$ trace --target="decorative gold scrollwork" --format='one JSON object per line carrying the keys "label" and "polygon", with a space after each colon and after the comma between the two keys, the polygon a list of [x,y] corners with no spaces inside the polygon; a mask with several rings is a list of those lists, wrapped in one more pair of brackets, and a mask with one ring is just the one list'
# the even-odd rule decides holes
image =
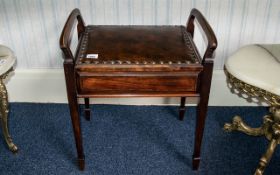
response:
{"label": "decorative gold scrollwork", "polygon": [[[249,101],[252,101],[252,98],[258,98],[264,100],[272,106],[280,106],[280,96],[277,95],[259,88],[246,83],[236,78],[225,70],[225,72],[227,76],[228,85],[232,91],[233,92],[237,94],[239,96],[244,98]],[[244,96],[244,92],[246,95],[248,96]]]}
{"label": "decorative gold scrollwork", "polygon": [[256,98],[260,100],[264,100],[271,105],[270,110],[270,114],[265,116],[264,117],[263,125],[258,128],[252,128],[247,125],[239,116],[234,116],[232,123],[226,123],[223,129],[229,132],[234,131],[239,131],[244,133],[248,135],[256,136],[260,136],[264,135],[270,142],[266,151],[261,158],[259,162],[258,168],[256,170],[254,175],[262,175],[266,166],[267,166],[274,152],[277,145],[280,144],[280,96],[276,95],[272,93],[251,85],[244,82],[238,79],[226,71],[225,70],[227,77],[228,85],[233,92],[244,98],[249,101],[252,101],[252,98]]}

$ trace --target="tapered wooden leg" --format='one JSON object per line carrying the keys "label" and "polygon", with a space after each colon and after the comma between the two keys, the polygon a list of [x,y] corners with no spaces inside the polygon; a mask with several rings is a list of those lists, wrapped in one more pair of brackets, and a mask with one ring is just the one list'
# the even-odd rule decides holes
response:
{"label": "tapered wooden leg", "polygon": [[4,137],[10,151],[13,151],[11,152],[16,153],[18,150],[17,146],[14,144],[9,133],[8,128],[8,111],[9,113],[8,104],[8,99],[7,92],[4,82],[3,84],[3,80],[1,77],[0,82],[0,96],[1,100],[0,104],[1,120],[2,129]]}
{"label": "tapered wooden leg", "polygon": [[179,120],[181,120],[181,122],[184,118],[185,113],[186,109],[185,105],[186,97],[181,97],[181,101],[179,109]]}
{"label": "tapered wooden leg", "polygon": [[89,98],[84,98],[85,103],[85,107],[84,112],[86,120],[88,120],[89,122],[91,113],[89,102]]}
{"label": "tapered wooden leg", "polygon": [[71,118],[73,129],[75,140],[78,157],[78,163],[80,170],[84,170],[85,164],[85,158],[83,150],[82,135],[80,123],[79,110],[77,98],[76,89],[76,84],[74,70],[74,65],[72,61],[70,62],[64,62],[64,67],[65,75],[67,90],[67,94],[69,106]]}
{"label": "tapered wooden leg", "polygon": [[82,138],[81,128],[80,124],[80,120],[78,108],[77,98],[70,98],[69,101],[70,114],[71,116],[72,125],[74,133],[75,140],[78,157],[78,161],[79,167],[81,170],[84,170],[85,163],[85,159],[83,151]]}
{"label": "tapered wooden leg", "polygon": [[197,113],[195,137],[195,142],[193,158],[193,170],[197,170],[199,168],[200,158],[200,153],[202,140],[203,136],[205,121],[207,108],[207,104],[205,104],[205,100],[201,99],[200,101],[201,101],[197,108]]}
{"label": "tapered wooden leg", "polygon": [[196,130],[195,128],[195,142],[193,158],[193,169],[196,170],[199,168],[200,158],[201,147],[204,129],[205,121],[207,113],[209,96],[211,84],[212,75],[213,67],[213,62],[210,61],[205,63],[204,68],[200,76],[200,87],[199,85],[200,98],[199,103],[197,109]]}

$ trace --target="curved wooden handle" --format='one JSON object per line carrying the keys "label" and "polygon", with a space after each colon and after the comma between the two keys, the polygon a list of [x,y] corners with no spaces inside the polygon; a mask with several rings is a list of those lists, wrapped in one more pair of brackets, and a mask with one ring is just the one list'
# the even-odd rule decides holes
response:
{"label": "curved wooden handle", "polygon": [[69,16],[65,24],[60,37],[60,47],[64,54],[64,58],[65,60],[70,59],[74,60],[73,54],[72,53],[70,49],[71,39],[72,41],[73,30],[76,23],[77,21],[78,23],[77,28],[78,34],[78,39],[85,30],[85,24],[81,15],[80,10],[76,8],[76,9],[73,10]]}
{"label": "curved wooden handle", "polygon": [[196,19],[201,26],[207,38],[208,42],[207,48],[205,52],[203,57],[202,64],[204,64],[204,63],[207,58],[211,58],[212,61],[213,59],[213,54],[215,50],[217,47],[217,40],[215,35],[211,27],[205,18],[201,13],[201,12],[194,8],[193,10],[192,8],[187,24],[187,31],[191,34],[192,38],[194,34],[194,19]]}

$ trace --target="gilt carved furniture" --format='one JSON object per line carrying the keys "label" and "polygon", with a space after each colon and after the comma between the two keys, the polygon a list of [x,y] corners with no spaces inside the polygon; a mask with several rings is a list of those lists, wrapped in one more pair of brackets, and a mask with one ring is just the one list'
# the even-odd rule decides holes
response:
{"label": "gilt carved furniture", "polygon": [[227,75],[229,84],[233,91],[239,94],[239,95],[252,101],[252,98],[256,98],[259,100],[264,100],[271,105],[270,110],[270,114],[264,116],[263,125],[258,128],[252,128],[245,124],[239,116],[235,116],[231,124],[227,123],[223,128],[227,131],[240,131],[246,134],[254,136],[265,136],[270,141],[267,150],[261,158],[258,167],[255,172],[255,175],[259,175],[263,174],[265,168],[269,162],[278,143],[280,143],[280,80],[278,76],[280,75],[280,44],[275,44],[273,45],[249,45],[242,48],[229,58],[225,65]]}
{"label": "gilt carved furniture", "polygon": [[[194,152],[193,157],[193,168],[198,169],[200,158],[200,151],[205,119],[207,111],[208,101],[212,75],[213,63],[212,55],[217,46],[216,38],[211,28],[205,19],[197,9],[192,10],[186,27],[184,26],[95,26],[91,25],[85,26],[83,19],[78,9],[74,9],[70,15],[63,29],[60,40],[60,46],[64,54],[64,68],[69,105],[77,150],[79,167],[83,171],[85,162],[79,116],[77,98],[84,98],[86,119],[90,120],[89,98],[112,97],[181,97],[181,104],[179,110],[179,119],[183,120],[185,109],[185,97],[200,97],[200,101],[198,105]],[[202,58],[198,53],[196,47],[193,41],[194,29],[194,18],[199,22],[208,39],[208,47]],[[73,31],[76,27],[77,23],[78,38],[79,42],[74,55],[69,48]]]}
{"label": "gilt carved furniture", "polygon": [[8,128],[8,111],[9,113],[8,104],[8,96],[6,87],[4,83],[4,80],[7,76],[13,69],[13,66],[15,62],[15,57],[12,51],[7,47],[3,45],[0,45],[0,100],[1,98],[0,107],[0,113],[2,129],[4,137],[9,149],[14,153],[18,151],[18,149],[17,147],[13,142],[9,133]]}

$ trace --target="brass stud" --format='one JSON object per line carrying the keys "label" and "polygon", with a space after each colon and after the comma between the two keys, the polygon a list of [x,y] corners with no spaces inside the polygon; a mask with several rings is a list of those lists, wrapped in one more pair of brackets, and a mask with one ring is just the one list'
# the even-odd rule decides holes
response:
{"label": "brass stud", "polygon": [[146,60],[145,62],[144,60],[143,64],[147,64]]}
{"label": "brass stud", "polygon": [[167,62],[170,64],[172,64],[172,61]]}
{"label": "brass stud", "polygon": [[138,60],[137,62],[136,60],[135,64],[139,64]]}
{"label": "brass stud", "polygon": [[115,64],[115,62],[113,61],[111,61],[111,64]]}
{"label": "brass stud", "polygon": [[126,61],[127,64],[131,64],[131,62],[130,61]]}
{"label": "brass stud", "polygon": [[162,61],[160,61],[160,64],[164,64],[164,62]]}

